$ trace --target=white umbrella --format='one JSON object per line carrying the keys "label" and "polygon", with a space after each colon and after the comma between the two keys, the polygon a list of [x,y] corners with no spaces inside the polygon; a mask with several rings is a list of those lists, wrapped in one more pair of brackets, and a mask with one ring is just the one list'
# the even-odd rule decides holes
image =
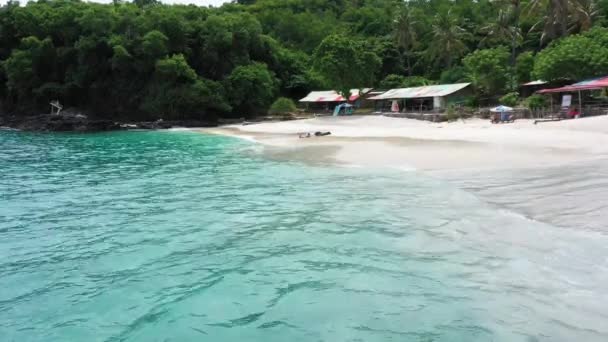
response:
{"label": "white umbrella", "polygon": [[489,110],[492,112],[500,112],[500,113],[504,112],[508,112],[513,111],[513,108],[507,106],[501,105],[498,106]]}

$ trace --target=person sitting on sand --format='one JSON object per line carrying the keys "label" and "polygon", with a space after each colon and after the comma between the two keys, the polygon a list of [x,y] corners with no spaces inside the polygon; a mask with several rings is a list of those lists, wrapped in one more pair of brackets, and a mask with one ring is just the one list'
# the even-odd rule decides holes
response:
{"label": "person sitting on sand", "polygon": [[[317,131],[313,133],[315,137],[320,137],[324,136],[331,135],[331,132],[327,131],[323,132],[321,131]],[[299,133],[299,138],[311,138],[313,135],[310,133]]]}
{"label": "person sitting on sand", "polygon": [[577,107],[572,107],[568,113],[568,117],[572,119],[577,118],[580,116],[580,112],[578,111]]}

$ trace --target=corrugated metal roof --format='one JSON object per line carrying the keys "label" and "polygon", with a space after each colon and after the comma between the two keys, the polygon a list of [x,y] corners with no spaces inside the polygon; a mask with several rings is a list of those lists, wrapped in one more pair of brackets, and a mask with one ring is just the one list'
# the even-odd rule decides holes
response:
{"label": "corrugated metal roof", "polygon": [[604,77],[599,77],[582,81],[574,84],[572,86],[580,87],[582,86],[586,87],[593,86],[600,87],[600,88],[608,86],[608,76],[602,76]]}
{"label": "corrugated metal roof", "polygon": [[537,80],[522,84],[522,86],[527,86],[542,85],[548,83],[547,81],[540,80]]}
{"label": "corrugated metal roof", "polygon": [[392,89],[378,96],[370,97],[371,100],[398,99],[416,98],[433,97],[443,97],[458,91],[470,85],[470,83],[460,83],[456,84],[452,84],[436,85],[416,87],[406,88]]}
{"label": "corrugated metal roof", "polygon": [[[327,91],[314,91],[310,92],[307,96],[299,100],[299,102],[343,102],[345,101],[344,97],[337,92],[333,90]],[[356,101],[359,97],[359,89],[350,89],[351,95],[348,101]],[[363,94],[370,92],[371,88],[365,88],[362,90]]]}
{"label": "corrugated metal roof", "polygon": [[603,76],[605,77],[600,77],[586,80],[567,86],[556,88],[539,90],[538,93],[551,93],[568,92],[586,90],[591,90],[600,89],[608,87],[608,76]]}

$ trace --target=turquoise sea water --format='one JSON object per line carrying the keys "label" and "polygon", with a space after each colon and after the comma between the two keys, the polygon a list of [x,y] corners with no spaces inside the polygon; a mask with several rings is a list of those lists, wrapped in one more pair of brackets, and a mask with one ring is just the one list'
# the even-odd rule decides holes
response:
{"label": "turquoise sea water", "polygon": [[0,341],[545,341],[608,341],[608,239],[601,232],[550,226],[485,203],[473,195],[419,173],[337,167],[265,159],[260,146],[231,138],[188,132],[126,132],[99,134],[35,134],[0,131]]}

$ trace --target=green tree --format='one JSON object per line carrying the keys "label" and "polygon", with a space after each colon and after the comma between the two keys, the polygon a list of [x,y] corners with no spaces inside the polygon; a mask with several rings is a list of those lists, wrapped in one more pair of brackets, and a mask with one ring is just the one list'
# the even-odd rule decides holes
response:
{"label": "green tree", "polygon": [[602,18],[602,14],[598,5],[597,1],[593,0],[572,0],[571,5],[570,26],[569,30],[572,32],[582,32],[590,30],[597,21]]}
{"label": "green tree", "polygon": [[171,119],[181,119],[191,117],[195,117],[200,119],[212,117],[217,114],[229,111],[230,107],[222,95],[226,92],[220,84],[212,81],[198,78],[195,72],[189,65],[183,55],[179,54],[156,61],[154,79],[148,86],[147,94],[141,105],[141,109],[148,113],[151,118],[156,117]]}
{"label": "green tree", "polygon": [[[506,42],[511,45],[511,66],[515,64],[516,53],[517,47],[522,43],[522,36],[520,28],[517,26],[517,22],[514,18],[515,14],[510,11],[500,10],[498,16],[497,20],[493,21],[481,29],[488,35],[480,42],[486,45],[489,40],[495,40],[498,44]],[[512,10],[516,12],[516,9]]]}
{"label": "green tree", "polygon": [[384,89],[389,89],[402,88],[404,83],[405,83],[405,76],[393,74],[390,74],[385,77],[379,84],[379,88]]}
{"label": "green tree", "polygon": [[[381,78],[383,75],[394,74],[404,74],[408,73],[407,68],[407,62],[404,63],[403,54],[395,43],[394,38],[388,39],[384,37],[376,39],[368,40],[370,46],[374,46],[374,51],[382,63],[380,67],[376,72],[377,74],[377,78]],[[412,69],[416,64],[412,61],[411,63]]]}
{"label": "green tree", "polygon": [[596,28],[583,34],[568,37],[555,42],[545,49],[537,54],[535,61],[533,74],[537,78],[548,80],[566,78],[574,80],[578,80],[599,75],[608,74],[608,29],[602,28]]}
{"label": "green tree", "polygon": [[350,30],[358,34],[368,36],[385,36],[391,33],[391,28],[390,21],[388,21],[385,9],[380,6],[376,6],[368,4],[364,4],[360,7],[354,6],[348,6],[349,8],[341,15],[340,20],[347,22],[350,27]]}
{"label": "green tree", "polygon": [[252,51],[262,49],[263,40],[261,39],[262,29],[260,23],[251,15],[247,13],[229,13],[221,15],[211,15],[202,23],[196,37],[196,47],[194,51],[194,67],[199,73],[216,80],[222,80],[235,66],[250,64]]}
{"label": "green tree", "polygon": [[379,87],[383,89],[405,88],[410,87],[416,87],[428,85],[433,84],[433,82],[423,77],[419,76],[413,76],[407,77],[400,75],[390,74],[379,83]]}
{"label": "green tree", "polygon": [[93,34],[97,36],[108,36],[112,29],[112,24],[115,20],[115,14],[111,7],[98,4],[91,4],[82,14],[81,16],[76,19],[77,22],[82,28],[83,33],[88,34]]}
{"label": "green tree", "polygon": [[273,74],[270,72],[265,64],[257,63],[244,66],[240,66],[234,69],[227,79],[227,86],[230,92],[230,101],[235,110],[238,115],[251,116],[266,112],[277,92],[277,81]]}
{"label": "green tree", "polygon": [[525,106],[532,110],[534,110],[544,108],[547,106],[547,102],[545,97],[542,95],[536,94],[527,98],[524,102]]}
{"label": "green tree", "polygon": [[413,13],[409,6],[403,5],[400,11],[394,20],[394,33],[397,46],[401,48],[405,57],[407,64],[408,75],[412,77],[412,72],[411,57],[413,50],[418,44],[417,22]]}
{"label": "green tree", "polygon": [[145,7],[154,6],[160,4],[160,1],[156,0],[134,0],[134,3],[139,7]]}
{"label": "green tree", "polygon": [[443,71],[440,76],[440,83],[443,84],[457,83],[466,81],[467,79],[466,71],[464,67],[459,65]]}
{"label": "green tree", "polygon": [[430,56],[433,60],[441,61],[443,66],[450,68],[455,58],[458,58],[465,54],[468,49],[465,40],[470,39],[470,34],[460,26],[460,19],[450,11],[439,12],[433,19],[432,30],[432,40],[429,47],[428,52]]}
{"label": "green tree", "polygon": [[[263,0],[230,3],[219,7],[165,5],[153,0],[130,2],[117,0],[109,4],[71,0],[34,0],[20,4],[11,0],[0,8],[0,101],[5,112],[23,113],[47,111],[49,99],[58,99],[67,106],[80,108],[100,117],[123,119],[167,117],[186,118],[262,113],[277,96],[299,98],[311,90],[332,88],[346,93],[352,88],[368,87],[377,84],[392,88],[420,85],[430,82],[453,83],[471,79],[481,88],[474,96],[503,91],[516,81],[525,82],[535,76],[549,79],[565,77],[578,79],[607,73],[606,62],[608,36],[602,26],[607,26],[608,0],[462,0],[404,1],[394,0]],[[504,65],[493,75],[495,63],[482,58],[480,66],[463,65],[462,57],[477,48],[493,50],[502,46],[509,50],[511,66]],[[233,91],[238,88],[248,89],[248,78],[264,80],[269,86],[265,89],[251,87],[251,91]],[[497,81],[505,72],[513,77],[503,86]],[[249,78],[243,69],[265,70]],[[242,98],[245,93],[254,93],[254,99]],[[265,68],[251,67],[265,63]]]}
{"label": "green tree", "polygon": [[531,81],[532,72],[534,67],[534,55],[531,51],[527,51],[517,56],[515,70],[517,81],[520,84]]}
{"label": "green tree", "polygon": [[168,51],[167,45],[169,40],[161,31],[154,30],[145,34],[141,44],[142,52],[147,59],[153,61],[157,59],[166,55]]}
{"label": "green tree", "polygon": [[43,103],[48,99],[40,98],[41,92],[36,90],[45,84],[45,82],[53,81],[53,76],[52,71],[55,58],[55,50],[51,41],[48,37],[42,41],[35,37],[27,37],[22,40],[19,49],[15,49],[7,60],[3,64],[6,77],[6,85],[10,95],[14,95],[23,106],[21,107],[30,109],[35,108],[37,104]]}
{"label": "green tree", "polygon": [[498,48],[478,50],[468,55],[462,60],[469,79],[473,84],[477,90],[486,95],[492,95],[503,92],[507,87],[509,79],[509,72],[508,68],[509,54],[508,50],[504,47],[498,47]]}
{"label": "green tree", "polygon": [[124,46],[120,45],[113,46],[112,68],[116,70],[124,70],[128,69],[133,61],[133,57],[127,50]]}
{"label": "green tree", "polygon": [[168,58],[163,59],[156,62],[156,72],[157,76],[166,81],[171,82],[193,82],[197,79],[197,75],[195,71],[191,68],[183,55],[179,54],[178,55],[174,55]]}
{"label": "green tree", "polygon": [[573,32],[583,32],[591,29],[595,22],[602,18],[602,13],[597,0],[530,0],[527,10],[528,15],[535,14],[541,16],[532,29],[534,29],[542,27],[541,43],[554,39],[564,37]]}
{"label": "green tree", "polygon": [[540,14],[541,18],[536,24],[535,27],[539,27],[542,25],[541,43],[548,40],[566,36],[568,32],[568,24],[571,5],[571,0],[530,0],[527,11],[529,15],[532,14]]}
{"label": "green tree", "polygon": [[517,105],[519,101],[519,94],[516,92],[511,92],[506,94],[499,99],[500,103],[501,103],[507,106],[512,106],[512,107]]}
{"label": "green tree", "polygon": [[283,97],[280,97],[271,105],[269,110],[269,114],[286,114],[293,113],[296,111],[296,107],[295,103],[291,99]]}
{"label": "green tree", "polygon": [[350,98],[350,89],[369,87],[374,81],[376,71],[379,67],[381,62],[376,54],[368,50],[363,42],[341,35],[331,35],[324,39],[314,52],[314,67],[327,81],[330,86],[338,91],[346,98]]}

